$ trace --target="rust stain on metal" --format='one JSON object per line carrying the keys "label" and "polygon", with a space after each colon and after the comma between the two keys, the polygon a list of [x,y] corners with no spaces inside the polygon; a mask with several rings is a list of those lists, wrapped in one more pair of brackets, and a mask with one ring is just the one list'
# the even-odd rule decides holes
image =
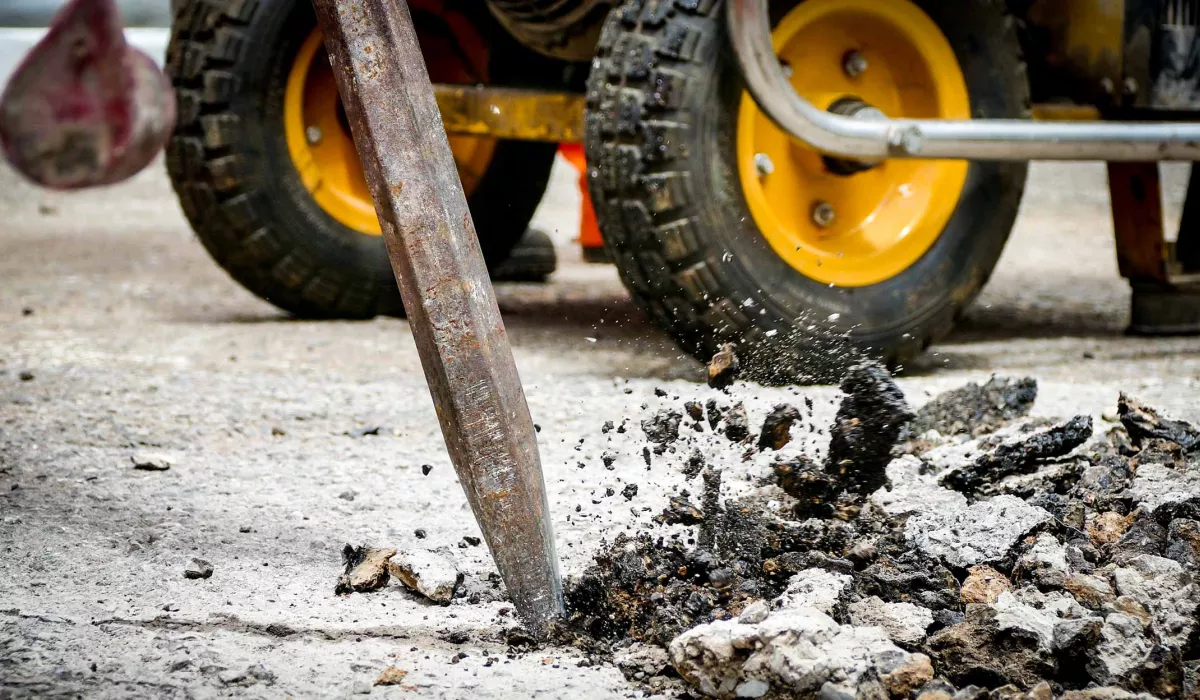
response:
{"label": "rust stain on metal", "polygon": [[1157,163],[1108,163],[1108,173],[1119,270],[1122,276],[1133,281],[1145,281],[1164,282],[1168,281],[1167,252],[1164,233],[1159,167]]}

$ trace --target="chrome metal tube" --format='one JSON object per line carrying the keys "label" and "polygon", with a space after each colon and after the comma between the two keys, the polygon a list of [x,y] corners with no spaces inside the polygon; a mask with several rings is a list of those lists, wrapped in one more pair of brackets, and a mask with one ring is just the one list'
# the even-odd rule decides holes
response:
{"label": "chrome metal tube", "polygon": [[994,160],[1086,160],[1125,161],[1200,160],[1200,123],[1156,123],[1122,122],[1087,123],[1010,120],[925,120],[907,119],[861,120],[821,110],[797,94],[784,74],[773,47],[766,0],[726,0],[729,34],[748,90],[761,110],[783,130],[819,151],[829,155],[855,159],[910,158]]}

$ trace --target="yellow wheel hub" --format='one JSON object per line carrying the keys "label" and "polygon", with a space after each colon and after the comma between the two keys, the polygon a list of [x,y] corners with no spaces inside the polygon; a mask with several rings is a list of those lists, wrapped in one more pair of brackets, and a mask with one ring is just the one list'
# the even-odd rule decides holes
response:
{"label": "yellow wheel hub", "polygon": [[[288,151],[305,187],[319,206],[341,224],[367,235],[381,235],[381,230],[342,107],[319,29],[315,29],[301,46],[290,71],[285,90],[284,123]],[[465,18],[455,15],[438,16],[442,28],[448,27],[452,36],[444,36],[445,32],[422,32],[420,10],[436,13],[440,8],[440,1],[410,2],[426,62],[433,82],[471,84],[487,82],[487,50],[485,44]],[[478,184],[493,156],[496,142],[492,137],[452,136],[449,140],[465,192],[469,196]]]}
{"label": "yellow wheel hub", "polygon": [[[747,94],[740,107],[737,138],[738,167],[744,193],[755,223],[772,248],[798,272],[822,283],[851,287],[875,284],[895,276],[917,261],[935,242],[953,213],[966,182],[967,161],[889,160],[867,170],[848,175],[834,174],[820,154],[785,134],[766,117]],[[951,46],[936,24],[910,0],[804,0],[785,16],[773,33],[775,49],[797,93],[824,110],[843,100],[859,100],[891,117],[970,119],[970,102],[962,71]]]}

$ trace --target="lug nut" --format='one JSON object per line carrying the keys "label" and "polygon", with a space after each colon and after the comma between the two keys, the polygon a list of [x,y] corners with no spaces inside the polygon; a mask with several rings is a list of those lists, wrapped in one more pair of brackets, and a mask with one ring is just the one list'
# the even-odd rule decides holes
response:
{"label": "lug nut", "polygon": [[814,223],[820,228],[827,228],[832,224],[836,217],[836,213],[832,205],[824,201],[817,201],[812,208],[812,218]]}
{"label": "lug nut", "polygon": [[759,152],[754,157],[754,163],[756,170],[760,177],[764,177],[773,173],[775,169],[773,162],[769,156],[765,153]]}
{"label": "lug nut", "polygon": [[843,69],[847,76],[852,77],[857,77],[863,74],[868,68],[868,63],[865,57],[859,51],[850,51],[845,56],[843,60]]}
{"label": "lug nut", "polygon": [[308,143],[314,145],[320,142],[322,138],[322,131],[317,126],[309,126],[305,129],[305,133]]}

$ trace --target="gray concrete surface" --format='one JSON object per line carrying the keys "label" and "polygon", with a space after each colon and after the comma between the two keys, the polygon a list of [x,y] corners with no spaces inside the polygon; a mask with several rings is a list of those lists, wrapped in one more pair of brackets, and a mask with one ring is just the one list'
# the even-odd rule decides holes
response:
{"label": "gray concrete surface", "polygon": [[[108,190],[65,195],[37,191],[0,170],[0,697],[342,697],[364,690],[389,663],[407,670],[410,688],[375,688],[371,695],[389,697],[624,697],[635,691],[613,667],[581,668],[577,652],[552,648],[507,659],[501,637],[504,602],[485,577],[493,570],[484,547],[457,548],[464,536],[478,534],[447,459],[406,322],[318,323],[292,321],[239,288],[214,266],[185,225],[160,166]],[[681,477],[668,454],[648,471],[640,461],[640,431],[601,435],[602,422],[709,394],[695,365],[643,320],[609,267],[584,265],[573,247],[578,203],[570,171],[560,167],[538,219],[561,245],[563,266],[550,285],[509,285],[498,290],[535,420],[565,572],[579,572],[602,539],[649,520]],[[1127,290],[1116,273],[1102,167],[1092,165],[1037,166],[1016,232],[991,283],[956,334],[912,366],[901,384],[915,404],[939,390],[997,373],[1033,374],[1042,381],[1036,414],[1109,413],[1122,388],[1181,418],[1200,420],[1200,340],[1125,338]],[[395,586],[372,594],[333,596],[343,543],[451,547],[481,602],[432,607]],[[833,388],[740,388],[755,423],[777,402],[809,394],[831,418]],[[744,478],[766,467],[714,446],[731,490],[750,488]],[[146,449],[168,454],[175,464],[166,472],[134,471],[129,457]],[[208,580],[184,580],[182,571],[194,555],[212,561],[216,573]],[[1183,170],[1169,169],[1168,209],[1177,217]],[[383,426],[379,436],[354,438],[345,433],[367,426]],[[619,453],[615,471],[598,465],[603,450]],[[640,484],[638,495],[628,503],[619,493],[629,481]],[[454,630],[470,635],[464,645],[446,641]],[[820,449],[820,444],[800,440],[789,449]]]}

